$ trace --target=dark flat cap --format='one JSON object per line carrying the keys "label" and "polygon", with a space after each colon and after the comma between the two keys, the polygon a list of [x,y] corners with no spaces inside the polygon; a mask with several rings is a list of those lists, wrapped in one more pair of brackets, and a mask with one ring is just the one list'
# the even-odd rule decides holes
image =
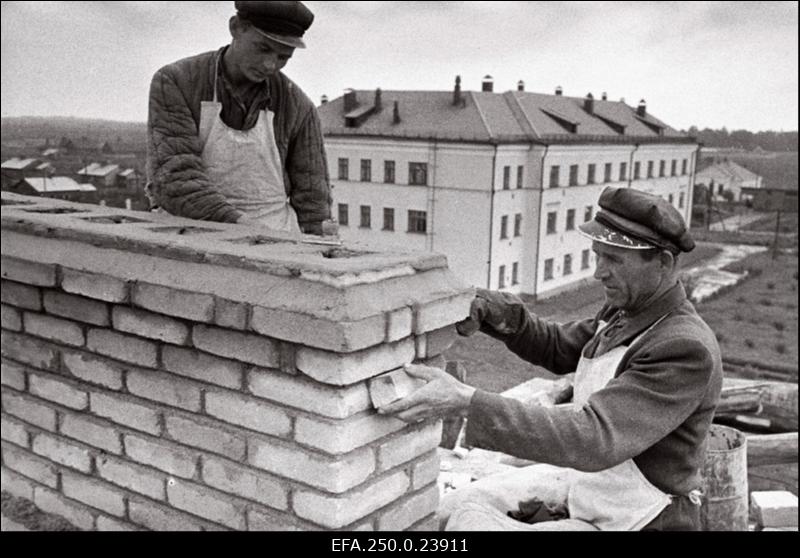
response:
{"label": "dark flat cap", "polygon": [[304,34],[313,23],[314,15],[305,5],[298,1],[240,1],[236,0],[235,5],[238,15],[249,21],[263,34],[271,39],[295,48],[306,48],[302,38]]}
{"label": "dark flat cap", "polygon": [[629,249],[645,249],[660,248],[676,253],[694,250],[695,243],[681,214],[669,203],[660,197],[631,188],[613,188],[609,187],[602,192],[598,203],[601,208],[592,221],[579,226],[579,230],[587,237],[602,243]]}

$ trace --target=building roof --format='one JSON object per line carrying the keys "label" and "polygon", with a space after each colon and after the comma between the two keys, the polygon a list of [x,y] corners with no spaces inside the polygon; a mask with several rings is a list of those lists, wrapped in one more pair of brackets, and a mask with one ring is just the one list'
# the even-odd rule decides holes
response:
{"label": "building roof", "polygon": [[25,170],[32,167],[37,166],[41,163],[39,160],[31,158],[26,159],[22,159],[14,157],[2,163],[0,168],[8,170]]}
{"label": "building roof", "polygon": [[[381,91],[382,110],[364,116],[365,109],[374,105],[375,91],[355,91],[358,104],[349,111],[348,117],[358,116],[360,123],[352,128],[345,125],[344,97],[339,97],[318,107],[324,132],[328,136],[359,135],[401,138],[418,138],[486,142],[534,142],[538,143],[593,142],[619,143],[623,142],[694,143],[694,139],[672,128],[651,115],[638,116],[636,110],[622,102],[595,100],[593,114],[585,111],[583,98],[515,91],[502,93],[466,91],[461,93],[461,102],[453,105],[453,91]],[[397,101],[400,122],[394,123],[394,107]]]}
{"label": "building roof", "polygon": [[737,182],[746,182],[758,180],[759,175],[740,165],[735,162],[727,160],[711,162],[697,172],[697,176],[701,178],[705,175],[709,175],[719,173]]}
{"label": "building roof", "polygon": [[75,191],[86,192],[97,192],[96,188],[90,184],[81,184],[69,177],[63,176],[57,176],[52,178],[30,177],[26,181],[39,193],[55,192],[71,192]]}
{"label": "building roof", "polygon": [[138,172],[134,169],[130,168],[124,170],[119,173],[119,176],[124,177],[122,178],[134,177],[138,175]]}
{"label": "building roof", "polygon": [[48,148],[42,151],[42,156],[46,156],[45,157],[59,154],[61,152],[61,148]]}
{"label": "building roof", "polygon": [[92,163],[76,172],[77,174],[82,175],[98,177],[104,177],[111,173],[119,170],[119,165],[113,164],[105,165],[98,163]]}

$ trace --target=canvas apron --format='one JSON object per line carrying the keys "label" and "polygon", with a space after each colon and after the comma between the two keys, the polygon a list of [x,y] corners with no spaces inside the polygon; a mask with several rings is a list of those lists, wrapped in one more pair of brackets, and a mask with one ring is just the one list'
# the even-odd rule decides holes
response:
{"label": "canvas apron", "polygon": [[217,91],[218,73],[215,69],[214,97],[212,102],[202,101],[199,134],[203,147],[202,159],[210,179],[226,197],[227,201],[248,218],[255,220],[272,229],[300,233],[297,217],[285,193],[282,165],[274,134],[274,113],[267,110],[260,111],[257,123],[252,129],[245,131],[231,129],[221,119],[222,104],[218,102]]}

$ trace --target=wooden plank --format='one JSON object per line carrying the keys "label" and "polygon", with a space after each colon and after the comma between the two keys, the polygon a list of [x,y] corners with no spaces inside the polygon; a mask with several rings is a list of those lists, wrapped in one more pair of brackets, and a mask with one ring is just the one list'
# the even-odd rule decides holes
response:
{"label": "wooden plank", "polygon": [[758,435],[751,435],[747,436],[747,458],[749,467],[755,467],[761,465],[798,462],[798,432],[791,432],[789,433]]}

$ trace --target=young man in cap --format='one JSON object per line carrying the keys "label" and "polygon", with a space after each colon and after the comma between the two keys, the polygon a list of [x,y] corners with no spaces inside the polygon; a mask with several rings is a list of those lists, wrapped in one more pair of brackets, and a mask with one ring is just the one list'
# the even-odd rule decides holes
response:
{"label": "young man in cap", "polygon": [[[596,317],[562,325],[551,323],[530,314],[519,299],[508,294],[480,290],[473,302],[469,318],[456,327],[463,336],[478,330],[504,341],[509,349],[524,359],[560,375],[575,372],[573,405],[550,407],[530,405],[473,388],[434,368],[410,365],[405,369],[428,383],[406,397],[379,410],[411,422],[455,412],[467,417],[466,444],[530,459],[538,464],[481,480],[447,495],[440,509],[440,519],[449,529],[510,530],[694,530],[699,528],[700,485],[706,438],[721,389],[722,375],[720,351],[714,334],[697,314],[678,278],[678,253],[691,251],[695,245],[680,214],[661,198],[632,189],[607,188],[601,195],[596,219],[579,227],[591,239],[596,258],[595,276],[604,287],[606,303]],[[537,500],[547,509],[568,512],[568,518],[539,522],[530,524],[507,517],[507,512],[530,509]]]}
{"label": "young man in cap", "polygon": [[320,121],[314,105],[300,89],[280,71],[298,48],[306,48],[302,38],[315,17],[301,2],[281,1],[235,1],[237,14],[230,19],[231,44],[218,50],[178,61],[159,70],[152,79],[148,125],[147,192],[152,204],[176,215],[203,220],[256,223],[278,230],[322,234],[322,223],[330,218],[330,186]]}

